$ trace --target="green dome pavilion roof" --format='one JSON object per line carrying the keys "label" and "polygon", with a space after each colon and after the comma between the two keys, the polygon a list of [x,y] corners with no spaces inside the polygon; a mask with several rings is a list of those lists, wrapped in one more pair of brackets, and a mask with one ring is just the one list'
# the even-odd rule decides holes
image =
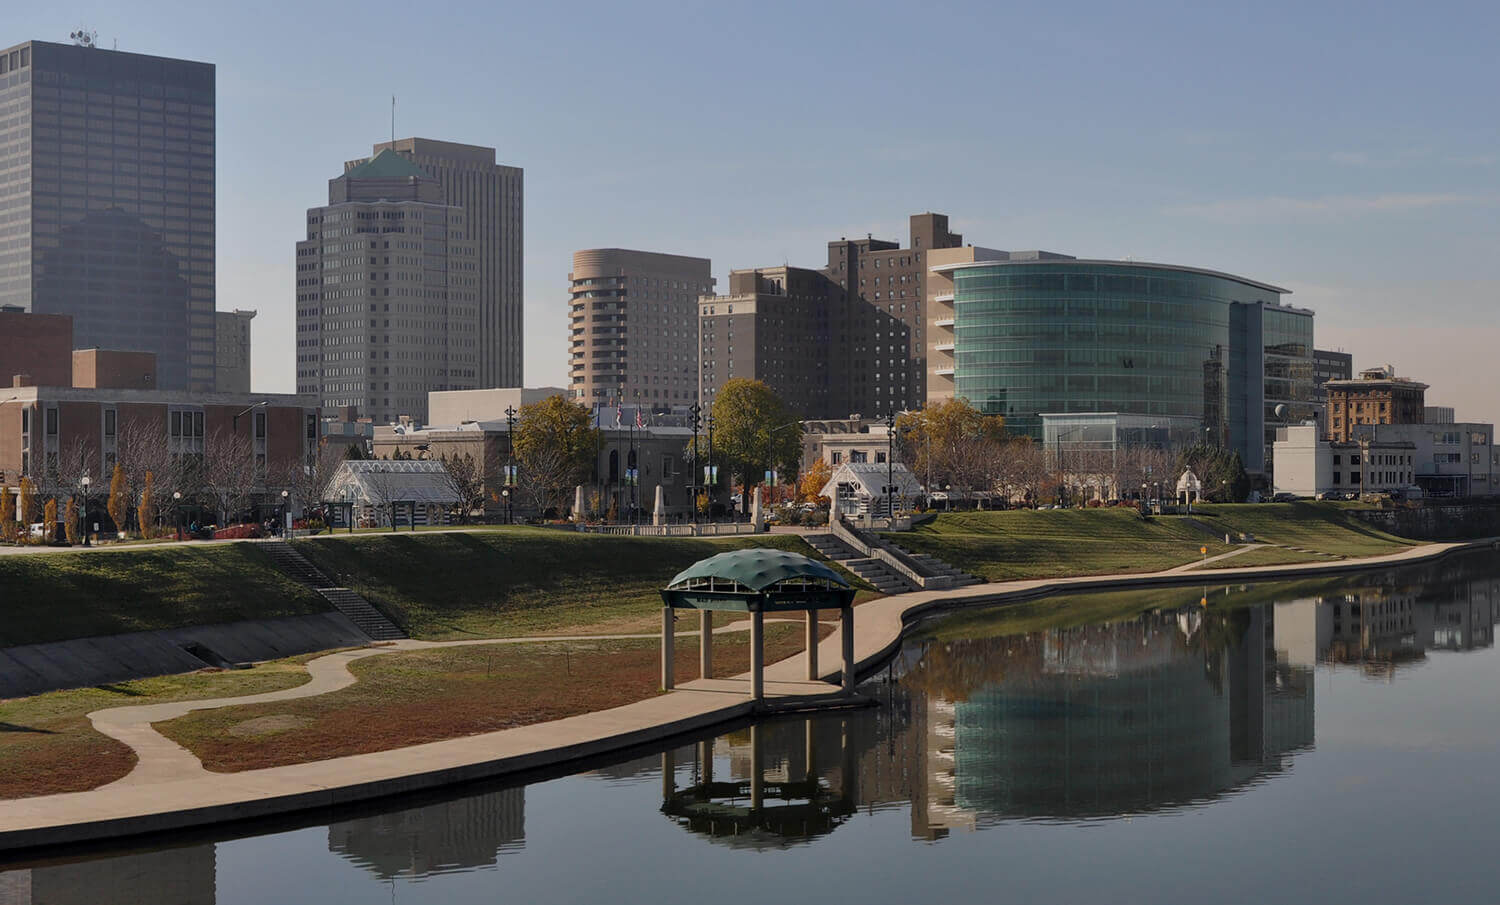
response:
{"label": "green dome pavilion roof", "polygon": [[800,578],[831,581],[838,587],[849,588],[847,581],[826,564],[801,554],[771,549],[752,548],[721,553],[698,562],[676,575],[668,586],[669,590],[694,579],[716,578],[735,582],[752,591],[758,592],[781,581]]}

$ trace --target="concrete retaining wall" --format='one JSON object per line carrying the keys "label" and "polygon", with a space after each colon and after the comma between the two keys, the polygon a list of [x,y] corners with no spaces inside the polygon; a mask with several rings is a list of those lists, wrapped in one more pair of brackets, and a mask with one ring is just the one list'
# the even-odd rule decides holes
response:
{"label": "concrete retaining wall", "polygon": [[1447,540],[1479,538],[1500,536],[1500,502],[1428,504],[1416,509],[1399,508],[1384,510],[1350,510],[1350,514],[1375,527],[1398,536],[1422,540]]}
{"label": "concrete retaining wall", "polygon": [[263,661],[322,650],[370,644],[370,639],[340,613],[329,613],[88,638],[0,649],[0,698],[26,696],[59,689],[93,686],[147,677],[188,672],[215,665],[188,652],[189,646],[198,645],[232,663]]}

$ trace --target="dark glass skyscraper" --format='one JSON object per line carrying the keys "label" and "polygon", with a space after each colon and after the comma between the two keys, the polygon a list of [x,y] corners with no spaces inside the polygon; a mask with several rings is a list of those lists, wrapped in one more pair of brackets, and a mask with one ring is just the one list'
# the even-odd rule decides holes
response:
{"label": "dark glass skyscraper", "polygon": [[35,312],[73,315],[76,346],[154,352],[162,388],[213,391],[215,375],[215,71],[214,65],[86,47],[34,41],[0,51],[0,305],[16,305]]}

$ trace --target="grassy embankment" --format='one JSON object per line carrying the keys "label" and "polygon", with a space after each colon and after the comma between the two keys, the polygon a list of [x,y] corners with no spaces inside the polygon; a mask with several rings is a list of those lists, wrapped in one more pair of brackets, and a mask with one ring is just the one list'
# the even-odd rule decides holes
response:
{"label": "grassy embankment", "polygon": [[767,535],[722,538],[657,538],[589,535],[546,529],[517,528],[512,530],[421,535],[393,534],[300,540],[295,547],[330,576],[354,589],[418,639],[437,640],[570,633],[602,634],[653,631],[659,626],[661,601],[658,591],[677,573],[698,560],[728,550],[749,547],[771,547],[818,556],[799,536]]}
{"label": "grassy embankment", "polygon": [[227,544],[201,547],[169,547],[102,553],[64,553],[0,556],[0,596],[4,602],[4,618],[0,620],[0,647],[68,640],[73,638],[316,613],[330,609],[324,599],[281,574],[255,544]]}
{"label": "grassy embankment", "polygon": [[[471,646],[381,655],[352,663],[358,684],[324,696],[196,712],[154,727],[199,756],[209,769],[227,772],[298,763],[383,750],[548,721],[633,703],[658,693],[659,653],[655,640],[602,640]],[[744,672],[748,665],[749,633],[737,632],[714,637],[714,675],[720,678]],[[766,657],[772,662],[802,651],[802,625],[773,622],[766,626]],[[679,639],[675,673],[679,682],[698,678],[697,638],[689,636]],[[835,625],[824,623],[824,637]]]}
{"label": "grassy embankment", "polygon": [[1257,541],[1280,546],[1263,550],[1251,550],[1209,566],[1221,568],[1311,561],[1399,552],[1415,542],[1382,533],[1333,505],[1302,503],[1297,504],[1209,505],[1195,508],[1194,515],[1144,518],[1130,509],[1034,510],[947,512],[912,532],[890,535],[892,540],[911,551],[929,553],[990,581],[1153,571],[1189,564],[1201,558],[1203,546],[1211,556],[1234,549],[1223,543],[1223,534],[1253,533]]}

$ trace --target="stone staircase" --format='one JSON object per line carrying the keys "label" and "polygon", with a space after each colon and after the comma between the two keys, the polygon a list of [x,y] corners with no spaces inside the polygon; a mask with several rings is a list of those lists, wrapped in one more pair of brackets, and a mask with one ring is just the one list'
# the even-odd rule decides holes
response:
{"label": "stone staircase", "polygon": [[883,594],[898,594],[919,589],[905,577],[894,572],[878,559],[863,557],[832,534],[805,534],[806,541],[825,557],[843,566],[860,578],[872,585]]}
{"label": "stone staircase", "polygon": [[983,583],[984,579],[963,571],[938,558],[926,553],[914,553],[893,544],[911,559],[916,561],[933,574],[950,576],[951,582],[950,587],[960,587]]}
{"label": "stone staircase", "polygon": [[407,634],[377,610],[366,600],[348,588],[340,587],[284,540],[261,541],[260,546],[280,571],[299,583],[314,590],[372,640],[380,641],[406,638]]}

